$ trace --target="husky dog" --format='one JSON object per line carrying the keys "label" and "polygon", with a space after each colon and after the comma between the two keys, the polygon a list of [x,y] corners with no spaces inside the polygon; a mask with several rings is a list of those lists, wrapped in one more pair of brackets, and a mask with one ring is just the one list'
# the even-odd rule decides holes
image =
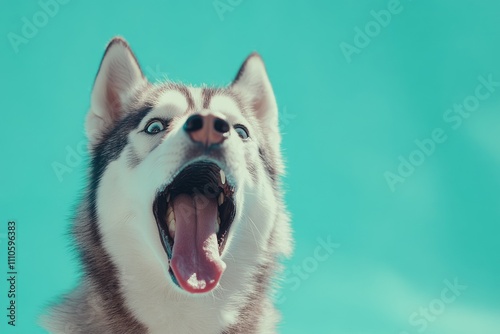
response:
{"label": "husky dog", "polygon": [[175,334],[218,333],[275,333],[278,316],[272,302],[274,283],[280,257],[291,253],[291,233],[279,181],[284,168],[281,160],[277,105],[262,59],[255,53],[248,56],[231,85],[222,88],[194,87],[169,82],[154,85],[145,78],[135,57],[125,40],[116,37],[108,44],[95,81],[86,122],[90,156],[89,184],[76,216],[73,232],[82,263],[83,273],[80,285],[51,308],[43,323],[51,333]]}

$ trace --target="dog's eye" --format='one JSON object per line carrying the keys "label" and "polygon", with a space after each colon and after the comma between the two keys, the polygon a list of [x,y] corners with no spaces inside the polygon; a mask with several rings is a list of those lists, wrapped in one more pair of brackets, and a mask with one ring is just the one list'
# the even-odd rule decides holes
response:
{"label": "dog's eye", "polygon": [[249,138],[249,134],[248,129],[244,126],[240,124],[238,124],[234,126],[234,128],[235,130],[242,139],[247,139]]}
{"label": "dog's eye", "polygon": [[165,125],[162,121],[158,120],[152,120],[154,121],[150,121],[146,126],[144,130],[147,134],[156,134],[164,130],[165,130]]}

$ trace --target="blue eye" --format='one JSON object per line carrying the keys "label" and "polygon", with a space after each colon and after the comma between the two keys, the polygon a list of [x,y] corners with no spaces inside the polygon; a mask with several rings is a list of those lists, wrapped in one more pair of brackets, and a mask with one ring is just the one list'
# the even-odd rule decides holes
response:
{"label": "blue eye", "polygon": [[163,122],[159,120],[152,120],[154,121],[150,121],[146,126],[144,131],[148,134],[156,134],[164,130],[165,130],[165,126]]}
{"label": "blue eye", "polygon": [[244,139],[248,139],[249,138],[249,134],[248,129],[244,126],[240,124],[238,124],[234,126],[234,128],[237,133],[240,137],[240,138]]}

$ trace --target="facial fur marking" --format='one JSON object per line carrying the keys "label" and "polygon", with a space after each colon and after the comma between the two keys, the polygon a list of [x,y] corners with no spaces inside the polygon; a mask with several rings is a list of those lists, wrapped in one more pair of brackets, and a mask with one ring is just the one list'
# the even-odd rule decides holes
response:
{"label": "facial fur marking", "polygon": [[203,109],[208,109],[210,105],[211,98],[216,94],[218,90],[214,88],[203,88],[202,92],[203,100]]}
{"label": "facial fur marking", "polygon": [[175,85],[174,88],[181,92],[186,98],[186,99],[188,103],[188,108],[189,110],[193,110],[195,108],[195,104],[190,92],[185,86],[179,85]]}
{"label": "facial fur marking", "polygon": [[259,147],[259,156],[265,167],[266,171],[273,182],[275,183],[277,174],[275,169],[269,159],[269,158],[262,147]]}
{"label": "facial fur marking", "polygon": [[139,156],[133,147],[130,147],[127,153],[127,158],[129,167],[132,168],[136,167],[141,161],[140,157]]}
{"label": "facial fur marking", "polygon": [[164,139],[164,138],[168,133],[169,131],[168,128],[162,136],[162,139],[158,141],[149,149],[149,153],[150,153],[154,150],[161,144]]}
{"label": "facial fur marking", "polygon": [[92,173],[91,182],[97,186],[100,177],[103,173],[106,166],[112,161],[118,158],[128,142],[128,136],[130,132],[139,125],[141,121],[151,110],[149,106],[139,111],[131,114],[119,122],[112,130],[105,134],[101,141],[93,149],[92,154]]}
{"label": "facial fur marking", "polygon": [[251,161],[247,164],[247,168],[249,172],[252,177],[252,179],[256,184],[258,181],[258,174],[256,166],[254,162],[252,161]]}

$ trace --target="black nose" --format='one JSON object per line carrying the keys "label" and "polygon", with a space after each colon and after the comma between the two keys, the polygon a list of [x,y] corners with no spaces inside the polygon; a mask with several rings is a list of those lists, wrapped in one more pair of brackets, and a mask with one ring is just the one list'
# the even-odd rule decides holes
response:
{"label": "black nose", "polygon": [[228,122],[221,118],[222,116],[218,117],[213,114],[204,115],[196,114],[189,117],[184,124],[184,130],[188,133],[190,138],[195,142],[201,143],[208,147],[217,144],[221,144],[229,135],[230,127]]}
{"label": "black nose", "polygon": [[225,133],[229,132],[230,128],[228,122],[220,118],[216,118],[214,119],[214,123],[213,125],[215,130],[220,133]]}
{"label": "black nose", "polygon": [[183,127],[186,132],[191,132],[200,130],[203,126],[203,119],[201,115],[197,114],[190,116],[186,121]]}
{"label": "black nose", "polygon": [[[184,130],[187,132],[192,132],[197,131],[203,128],[204,124],[204,120],[206,117],[196,114],[189,117],[186,121],[184,125]],[[213,127],[217,132],[221,133],[225,133],[229,132],[230,128],[229,123],[222,119],[217,117],[212,117],[214,118],[209,120],[213,122]]]}

